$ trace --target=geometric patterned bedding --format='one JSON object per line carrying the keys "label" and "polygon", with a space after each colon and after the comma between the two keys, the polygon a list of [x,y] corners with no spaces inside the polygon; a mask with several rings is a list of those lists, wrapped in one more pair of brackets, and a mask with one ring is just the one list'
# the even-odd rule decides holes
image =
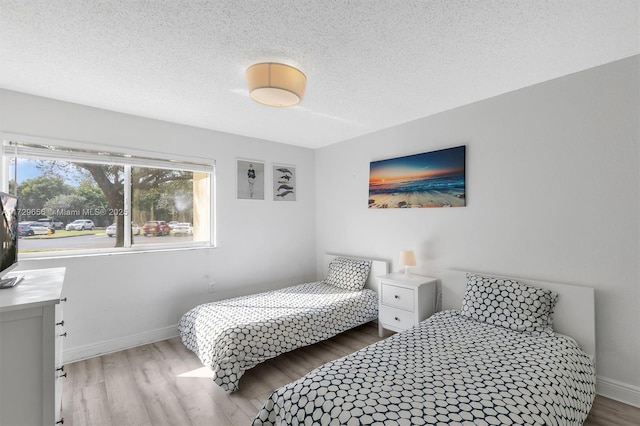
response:
{"label": "geometric patterned bedding", "polygon": [[238,390],[238,382],[245,371],[266,360],[297,348],[325,340],[349,329],[376,319],[378,314],[378,303],[377,294],[371,290],[351,291],[338,288],[323,282],[313,282],[272,291],[199,305],[183,315],[178,326],[181,339],[185,346],[195,353],[203,364],[209,366],[214,374],[214,381],[227,392]]}
{"label": "geometric patterned bedding", "polygon": [[562,336],[537,337],[462,317],[458,311],[444,311],[434,315],[414,328],[394,335],[343,358],[327,363],[298,380],[274,391],[254,420],[253,426],[310,424],[335,425],[381,424],[390,425],[508,425],[514,424],[537,425],[583,425],[595,396],[595,371],[590,359],[573,340]]}

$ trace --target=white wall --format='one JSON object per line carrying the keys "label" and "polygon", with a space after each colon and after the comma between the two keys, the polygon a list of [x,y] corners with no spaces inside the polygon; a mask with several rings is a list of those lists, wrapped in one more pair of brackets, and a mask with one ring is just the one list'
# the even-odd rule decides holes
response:
{"label": "white wall", "polygon": [[[175,326],[183,312],[198,303],[311,280],[315,277],[315,178],[314,151],[292,146],[126,115],[0,89],[0,131],[97,144],[214,159],[217,166],[217,249],[40,260],[20,260],[20,269],[67,266],[67,274],[63,293],[68,299],[64,312],[68,337],[65,343],[65,357],[67,361],[175,335]],[[269,178],[271,162],[296,165],[298,191],[296,202],[273,202],[270,181],[266,183],[266,201],[235,200],[235,166],[236,158],[264,160]],[[216,281],[217,292],[208,293],[208,281]]]}
{"label": "white wall", "polygon": [[[390,260],[398,271],[397,256],[401,249],[415,249],[418,262],[414,272],[438,277],[446,268],[455,267],[592,286],[596,289],[597,353],[600,392],[640,405],[640,238],[639,61],[637,56],[534,86],[317,150],[316,154],[317,188],[317,265],[321,265],[323,252],[351,253]],[[367,209],[369,161],[435,150],[463,144],[467,145],[467,207],[444,209],[405,209],[371,210]]]}
{"label": "white wall", "polygon": [[[598,365],[601,392],[640,405],[640,221],[640,169],[638,86],[639,61],[637,56],[314,151],[264,141],[109,112],[0,89],[0,131],[212,158],[217,161],[218,219],[218,248],[212,250],[22,261],[21,268],[67,266],[65,317],[69,334],[65,351],[67,359],[135,345],[173,334],[180,315],[196,303],[309,280],[322,268],[325,251],[389,259],[397,271],[397,254],[402,249],[415,249],[419,261],[415,273],[438,276],[450,266],[593,286],[596,290]],[[369,161],[460,145],[467,144],[467,208],[410,210],[367,210]],[[292,203],[257,202],[235,199],[235,159],[239,157],[297,165],[298,202]],[[219,283],[217,293],[206,292],[210,279]]]}

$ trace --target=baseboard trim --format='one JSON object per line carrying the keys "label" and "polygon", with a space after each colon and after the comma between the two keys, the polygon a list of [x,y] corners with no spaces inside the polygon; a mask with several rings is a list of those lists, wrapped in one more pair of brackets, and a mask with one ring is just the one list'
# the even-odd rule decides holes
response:
{"label": "baseboard trim", "polygon": [[64,363],[70,363],[106,354],[128,349],[174,337],[178,335],[177,325],[154,330],[110,340],[103,341],[92,344],[74,348],[63,349],[63,359]]}
{"label": "baseboard trim", "polygon": [[635,386],[600,376],[597,379],[597,393],[602,396],[630,405],[640,408],[640,387]]}

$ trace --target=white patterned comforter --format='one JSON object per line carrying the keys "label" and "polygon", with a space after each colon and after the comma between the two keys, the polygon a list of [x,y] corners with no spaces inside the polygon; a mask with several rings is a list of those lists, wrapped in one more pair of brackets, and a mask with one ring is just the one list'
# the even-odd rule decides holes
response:
{"label": "white patterned comforter", "polygon": [[583,425],[595,396],[595,373],[589,357],[580,350],[572,339],[559,336],[536,337],[464,318],[456,311],[446,311],[436,314],[416,327],[376,343],[348,356],[326,364],[300,379],[273,392],[255,419],[253,425],[389,425]]}
{"label": "white patterned comforter", "polygon": [[371,290],[353,291],[344,290],[322,282],[303,284],[269,292],[204,304],[193,308],[182,317],[179,323],[179,332],[183,343],[198,356],[201,362],[213,370],[215,382],[229,393],[237,390],[239,381],[245,371],[268,359],[297,348],[325,340],[349,329],[377,318],[378,312],[377,294]]}

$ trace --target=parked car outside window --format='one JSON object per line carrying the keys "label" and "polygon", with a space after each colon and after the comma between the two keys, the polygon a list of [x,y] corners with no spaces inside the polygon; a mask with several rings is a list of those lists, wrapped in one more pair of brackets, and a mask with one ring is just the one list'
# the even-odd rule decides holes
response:
{"label": "parked car outside window", "polygon": [[39,223],[47,226],[52,229],[63,229],[64,225],[63,222],[55,220],[56,219],[50,218],[40,218],[35,221]]}
{"label": "parked car outside window", "polygon": [[93,230],[95,227],[94,223],[92,220],[84,219],[79,219],[67,224],[67,225],[65,229],[68,231],[73,230]]}
{"label": "parked car outside window", "polygon": [[[116,235],[117,229],[117,225],[114,223],[106,228],[106,235],[110,237],[114,237]],[[132,223],[131,228],[132,228],[131,233],[133,235],[139,235],[140,233],[140,228],[138,224]]]}
{"label": "parked car outside window", "polygon": [[142,232],[144,236],[152,235],[154,236],[158,236],[169,235],[170,230],[169,226],[163,221],[148,221],[144,224]]}
{"label": "parked car outside window", "polygon": [[191,224],[192,223],[180,222],[182,223],[177,223],[173,226],[172,231],[172,232],[174,236],[183,235],[192,235],[193,233],[193,228]]}
{"label": "parked car outside window", "polygon": [[20,222],[18,225],[18,232],[19,236],[47,235],[51,232],[50,228],[41,224],[34,222]]}
{"label": "parked car outside window", "polygon": [[52,224],[54,223],[46,222],[42,222],[40,220],[32,222],[32,225],[45,227],[50,230],[50,233],[55,233],[55,225]]}

